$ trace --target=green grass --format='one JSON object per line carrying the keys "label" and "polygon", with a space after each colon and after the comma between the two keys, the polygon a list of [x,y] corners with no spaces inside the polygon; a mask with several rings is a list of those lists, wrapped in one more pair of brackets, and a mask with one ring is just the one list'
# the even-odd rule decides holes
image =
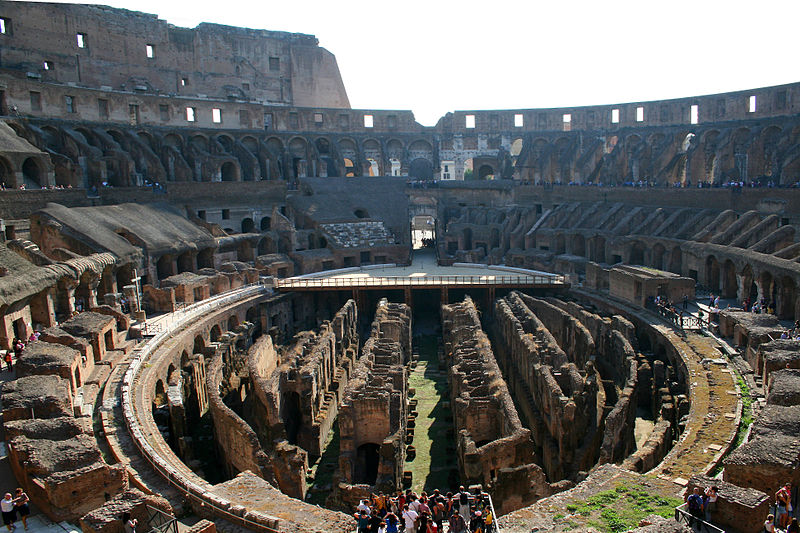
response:
{"label": "green grass", "polygon": [[594,495],[585,500],[577,501],[566,506],[566,511],[572,515],[565,522],[569,529],[577,528],[580,522],[606,533],[617,533],[638,527],[639,522],[647,516],[654,514],[665,517],[669,517],[673,515],[675,507],[681,504],[681,499],[661,496],[653,493],[653,489],[642,484],[633,483],[631,484],[619,484],[612,490],[607,490]]}
{"label": "green grass", "polygon": [[[735,436],[733,444],[728,452],[729,453],[737,448],[744,443],[749,428],[753,421],[753,410],[752,406],[753,400],[749,387],[740,372],[734,368],[736,382],[740,390],[742,402],[742,410],[740,422]],[[717,475],[723,470],[723,461],[721,460],[717,466],[710,474],[712,477]]]}

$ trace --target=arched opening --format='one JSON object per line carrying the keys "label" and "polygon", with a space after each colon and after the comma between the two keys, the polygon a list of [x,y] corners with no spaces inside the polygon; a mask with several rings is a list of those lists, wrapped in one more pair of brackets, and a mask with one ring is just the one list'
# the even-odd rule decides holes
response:
{"label": "arched opening", "polygon": [[582,235],[578,234],[572,237],[571,241],[571,254],[582,257],[586,255],[585,239]]}
{"label": "arched opening", "polygon": [[600,263],[605,263],[606,259],[605,255],[606,241],[604,237],[600,236],[596,236],[590,240],[590,255],[589,260]]}
{"label": "arched opening", "polygon": [[343,159],[345,170],[345,177],[354,177],[355,175],[353,169],[354,169],[354,165],[351,159],[347,158]]}
{"label": "arched opening", "polygon": [[666,251],[664,246],[660,243],[656,243],[652,250],[652,259],[651,263],[653,267],[659,270],[664,270],[665,266],[664,263],[664,259]]}
{"label": "arched opening", "polygon": [[417,215],[412,218],[411,222],[412,246],[414,249],[431,248],[435,247],[435,219],[429,215]]}
{"label": "arched opening", "polygon": [[76,388],[80,388],[82,385],[82,383],[80,375],[79,367],[75,367],[73,374],[74,382]]}
{"label": "arched opening", "polygon": [[758,287],[751,267],[748,263],[743,269],[741,273],[742,298],[749,301],[743,302],[749,305],[745,306],[750,310],[751,306],[758,301]]}
{"label": "arched opening", "polygon": [[266,237],[262,239],[258,242],[257,252],[259,256],[274,253],[275,251],[274,241],[270,238]]}
{"label": "arched opening", "polygon": [[[193,349],[193,354],[205,354],[205,341],[201,335],[197,335],[194,340]],[[182,362],[182,367],[184,366]]]}
{"label": "arched opening", "polygon": [[213,342],[218,342],[222,334],[221,329],[219,325],[214,325],[211,329],[209,335],[210,341]]}
{"label": "arched opening", "polygon": [[498,228],[492,228],[490,232],[490,241],[489,246],[490,250],[500,247],[500,232]]}
{"label": "arched opening", "polygon": [[188,251],[178,256],[177,263],[178,273],[189,272],[194,272],[194,260],[192,252]]}
{"label": "arched opening", "polygon": [[362,484],[374,485],[377,479],[378,468],[379,464],[379,445],[372,443],[365,443],[358,447],[357,454],[356,468],[354,473],[355,483]]}
{"label": "arched opening", "polygon": [[629,259],[628,263],[632,265],[644,265],[644,246],[638,241],[631,244]]}
{"label": "arched opening", "polygon": [[249,233],[253,231],[255,226],[255,224],[252,218],[247,217],[242,220],[241,225],[241,229],[242,233]]}
{"label": "arched opening", "polygon": [[725,298],[737,298],[738,289],[735,264],[729,259],[725,261],[723,268],[723,274],[722,297]]}
{"label": "arched opening", "polygon": [[22,172],[25,186],[29,188],[40,188],[42,185],[42,173],[39,165],[34,158],[27,158],[22,165]]}
{"label": "arched opening", "polygon": [[16,187],[16,181],[13,170],[9,162],[4,158],[0,157],[0,184],[8,188]]}
{"label": "arched opening", "polygon": [[478,172],[478,180],[495,180],[495,172],[493,168],[489,165],[484,164],[479,167]]}
{"label": "arched opening", "polygon": [[271,220],[271,218],[267,216],[261,218],[260,223],[260,227],[261,231],[266,231],[270,230]]}
{"label": "arched opening", "polygon": [[706,282],[710,290],[713,292],[719,291],[720,285],[720,267],[717,259],[713,256],[709,256],[706,261]]}
{"label": "arched opening", "polygon": [[354,216],[357,218],[362,219],[369,218],[369,214],[367,210],[363,208],[358,208],[354,210]]}
{"label": "arched opening", "polygon": [[566,254],[566,240],[564,234],[557,234],[554,239],[554,243],[553,252],[556,254]]}
{"label": "arched opening", "polygon": [[461,248],[463,250],[473,250],[472,233],[472,228],[465,228],[463,231],[463,242]]}
{"label": "arched opening", "polygon": [[281,409],[282,413],[281,418],[283,422],[287,437],[289,444],[297,444],[298,435],[303,425],[303,417],[301,408],[300,397],[298,393],[294,391],[288,391],[282,394]]}
{"label": "arched opening", "polygon": [[239,326],[239,319],[237,315],[232,315],[229,319],[228,321],[227,328],[228,331],[235,331],[238,326]]}
{"label": "arched opening", "polygon": [[245,317],[248,322],[254,325],[252,334],[254,339],[260,337],[262,333],[262,325],[259,306],[253,306],[248,309]]}
{"label": "arched opening", "polygon": [[780,286],[779,295],[777,303],[776,313],[780,319],[791,320],[795,318],[795,300],[796,288],[794,280],[788,277],[783,277],[780,281]]}
{"label": "arched opening", "polygon": [[676,246],[672,250],[670,256],[669,271],[674,273],[681,274],[682,272],[682,252],[681,248]]}
{"label": "arched opening", "polygon": [[[167,383],[169,384],[176,369],[174,365],[175,364],[170,364],[168,368],[167,375]],[[183,354],[187,353],[184,350]]]}
{"label": "arched opening", "polygon": [[221,167],[221,180],[225,182],[238,181],[238,170],[235,164],[231,162],[225,162]]}
{"label": "arched opening", "polygon": [[774,294],[773,279],[772,275],[767,271],[763,271],[760,276],[759,279],[761,291],[761,297],[764,301],[763,303],[769,306],[774,303]]}
{"label": "arched opening", "polygon": [[162,280],[171,276],[175,274],[173,267],[173,260],[171,255],[165,254],[158,259],[157,264],[157,271],[158,279]]}
{"label": "arched opening", "polygon": [[429,180],[433,178],[433,165],[429,160],[422,158],[417,158],[412,161],[409,167],[409,177],[419,180]]}

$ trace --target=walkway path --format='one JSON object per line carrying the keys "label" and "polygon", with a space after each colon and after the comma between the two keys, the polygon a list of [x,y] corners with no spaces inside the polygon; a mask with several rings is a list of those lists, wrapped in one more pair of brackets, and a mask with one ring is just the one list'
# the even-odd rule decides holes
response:
{"label": "walkway path", "polygon": [[417,413],[413,443],[417,455],[406,463],[405,469],[412,472],[412,489],[419,493],[423,490],[431,491],[435,488],[443,489],[449,486],[448,479],[451,469],[455,467],[455,452],[447,446],[455,441],[452,437],[448,437],[448,431],[452,426],[446,371],[440,370],[438,356],[438,337],[433,335],[422,335],[415,338],[415,351],[419,354],[419,358],[409,377],[409,387],[415,389],[416,411]]}

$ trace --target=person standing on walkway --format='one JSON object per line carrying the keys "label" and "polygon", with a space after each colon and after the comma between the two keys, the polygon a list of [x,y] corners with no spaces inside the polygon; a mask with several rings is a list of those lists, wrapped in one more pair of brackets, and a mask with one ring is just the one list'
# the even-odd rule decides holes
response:
{"label": "person standing on walkway", "polygon": [[30,514],[29,503],[29,498],[22,488],[17,488],[15,492],[15,497],[14,499],[16,511],[20,518],[26,531],[28,530],[27,522],[27,518]]}
{"label": "person standing on walkway", "polygon": [[5,493],[4,498],[0,502],[0,511],[2,512],[3,522],[10,532],[17,528],[15,524],[16,518],[16,511],[14,501],[10,493]]}
{"label": "person standing on walkway", "polygon": [[457,496],[459,514],[460,514],[463,520],[467,521],[470,514],[470,496],[469,492],[465,490],[464,486],[460,486]]}
{"label": "person standing on walkway", "polygon": [[455,508],[452,515],[449,520],[449,527],[450,525],[449,533],[467,533],[467,527],[466,523],[463,518],[460,514],[458,508]]}

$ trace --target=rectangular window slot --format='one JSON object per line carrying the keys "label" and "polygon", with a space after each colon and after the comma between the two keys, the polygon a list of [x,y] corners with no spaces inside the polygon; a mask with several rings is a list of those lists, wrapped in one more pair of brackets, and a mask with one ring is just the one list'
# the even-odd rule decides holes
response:
{"label": "rectangular window slot", "polygon": [[69,96],[65,96],[65,101],[66,109],[67,113],[75,113],[75,105],[74,98],[75,97],[67,95]]}
{"label": "rectangular window slot", "polygon": [[269,57],[269,70],[274,72],[276,71],[280,71],[280,58],[278,57]]}
{"label": "rectangular window slot", "polygon": [[30,91],[30,102],[32,111],[41,111],[42,107],[41,106],[41,92]]}
{"label": "rectangular window slot", "polygon": [[272,113],[264,113],[263,120],[264,118],[264,129],[269,131],[272,127],[273,117]]}
{"label": "rectangular window slot", "polygon": [[160,104],[159,107],[160,118],[162,122],[168,122],[170,118],[169,106],[165,104]]}
{"label": "rectangular window slot", "polygon": [[108,119],[109,115],[109,101],[106,99],[98,99],[98,113],[101,119]]}
{"label": "rectangular window slot", "polygon": [[620,119],[620,113],[619,109],[612,109],[611,114],[611,122],[615,124],[619,123]]}
{"label": "rectangular window slot", "polygon": [[195,122],[196,120],[196,108],[192,107],[186,107],[186,120],[189,122]]}
{"label": "rectangular window slot", "polygon": [[640,106],[636,108],[636,121],[639,122],[643,122],[644,120],[644,107]]}
{"label": "rectangular window slot", "polygon": [[465,127],[469,129],[474,129],[476,126],[476,119],[475,115],[470,114],[465,116]]}
{"label": "rectangular window slot", "polygon": [[522,114],[515,114],[514,117],[514,126],[517,127],[523,127],[524,125],[524,115]]}
{"label": "rectangular window slot", "polygon": [[748,112],[752,113],[756,112],[757,99],[755,95],[751,95],[749,98],[748,103]]}
{"label": "rectangular window slot", "polygon": [[131,125],[136,125],[140,123],[139,104],[129,104],[129,121]]}
{"label": "rectangular window slot", "polygon": [[182,88],[189,85],[189,81],[188,78],[181,78],[180,84]]}
{"label": "rectangular window slot", "polygon": [[323,114],[321,113],[314,113],[314,120],[315,124],[320,125],[323,123]]}
{"label": "rectangular window slot", "polygon": [[47,60],[43,62],[43,69],[46,71],[50,71],[54,69],[54,65],[52,61],[49,61]]}
{"label": "rectangular window slot", "polygon": [[690,112],[690,123],[693,124],[698,124],[699,118],[699,106],[695,104],[696,105],[691,105]]}
{"label": "rectangular window slot", "polygon": [[87,35],[84,33],[77,33],[76,36],[77,44],[78,48],[86,48],[87,44]]}
{"label": "rectangular window slot", "polygon": [[230,210],[228,209],[222,209],[222,215],[221,215],[223,220],[227,220],[230,219]]}
{"label": "rectangular window slot", "polygon": [[222,123],[222,114],[221,109],[217,108],[213,108],[212,111],[212,122],[216,124],[218,124]]}
{"label": "rectangular window slot", "polygon": [[155,49],[154,45],[150,44],[146,44],[146,57],[150,59],[151,59],[155,57]]}
{"label": "rectangular window slot", "polygon": [[568,114],[563,114],[562,117],[563,131],[571,131],[571,121],[572,119],[571,114],[567,113]]}
{"label": "rectangular window slot", "polygon": [[0,35],[6,35],[10,33],[10,19],[6,18],[0,17]]}
{"label": "rectangular window slot", "polygon": [[367,128],[372,128],[374,125],[374,119],[373,115],[364,115],[364,127]]}

